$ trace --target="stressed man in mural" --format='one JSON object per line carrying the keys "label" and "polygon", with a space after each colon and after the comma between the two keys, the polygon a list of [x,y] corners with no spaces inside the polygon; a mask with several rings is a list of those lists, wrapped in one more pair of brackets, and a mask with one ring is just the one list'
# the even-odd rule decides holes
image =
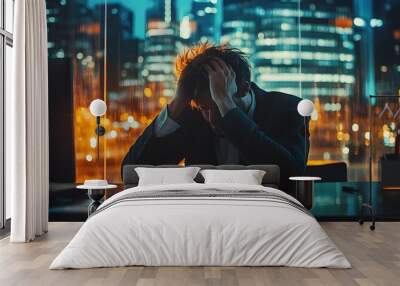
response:
{"label": "stressed man in mural", "polygon": [[155,119],[131,147],[121,164],[177,164],[184,159],[186,165],[197,164],[240,164],[244,165],[257,164],[276,164],[280,166],[282,188],[288,187],[288,176],[303,174],[307,159],[308,151],[305,147],[303,118],[297,113],[297,105],[300,99],[294,96],[278,92],[269,92],[262,90],[251,81],[251,67],[242,52],[225,46],[214,46],[204,45],[190,49],[177,58],[177,67],[179,75],[176,95],[172,101]]}

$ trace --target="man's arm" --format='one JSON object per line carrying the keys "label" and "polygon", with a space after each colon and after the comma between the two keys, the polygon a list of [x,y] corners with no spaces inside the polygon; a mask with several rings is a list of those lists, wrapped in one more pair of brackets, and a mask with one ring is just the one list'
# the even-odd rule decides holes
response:
{"label": "man's arm", "polygon": [[289,176],[294,175],[300,175],[304,172],[308,150],[305,150],[304,135],[304,124],[303,120],[296,112],[287,119],[287,126],[282,128],[282,134],[279,139],[279,142],[268,135],[250,118],[238,108],[234,108],[229,111],[221,120],[222,127],[227,137],[236,145],[239,150],[249,162],[260,163],[268,162],[277,164],[280,166],[282,173]]}
{"label": "man's arm", "polygon": [[130,148],[122,162],[121,167],[121,175],[123,166],[127,164],[150,164],[154,165],[165,164],[177,164],[183,159],[185,152],[185,137],[183,129],[178,122],[186,119],[184,119],[186,111],[188,111],[189,101],[182,91],[181,87],[178,82],[178,87],[176,96],[166,109],[160,113],[158,117],[145,129],[143,133]]}
{"label": "man's arm", "polygon": [[[183,146],[184,138],[183,131],[179,128],[171,133],[165,134],[161,137],[157,135],[157,118],[144,130],[142,134],[130,148],[122,162],[122,167],[127,164],[149,164],[153,165],[166,164],[176,164],[183,158],[184,150],[184,144]],[[163,129],[158,129],[158,132],[164,132]]]}

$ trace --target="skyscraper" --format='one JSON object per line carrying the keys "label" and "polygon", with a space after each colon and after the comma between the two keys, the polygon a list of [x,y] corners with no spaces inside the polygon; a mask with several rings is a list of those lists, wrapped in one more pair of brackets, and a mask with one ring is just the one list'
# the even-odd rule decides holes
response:
{"label": "skyscraper", "polygon": [[147,11],[147,20],[159,20],[167,23],[176,22],[177,22],[176,0],[153,0],[153,4],[152,8]]}
{"label": "skyscraper", "polygon": [[124,41],[121,47],[122,51],[124,51],[122,57],[121,75],[120,82],[120,86],[142,86],[142,77],[141,73],[142,69],[143,59],[142,52],[143,54],[143,40],[136,38],[131,38]]}
{"label": "skyscraper", "polygon": [[300,7],[297,0],[288,1],[278,0],[269,1],[251,0],[246,1],[228,0],[224,2],[224,21],[222,27],[222,41],[240,49],[250,56],[250,60],[254,66],[254,79],[261,87],[291,93],[301,97],[320,96],[348,96],[353,93],[354,75],[354,50],[351,9],[347,6],[337,6],[335,1],[319,1],[303,0]]}
{"label": "skyscraper", "polygon": [[225,0],[223,3],[223,20],[221,34],[221,43],[226,44],[238,48],[248,56],[252,65],[253,65],[253,57],[255,50],[255,43],[259,22],[261,18],[265,13],[264,9],[259,5],[261,1],[247,0],[242,1],[236,0]]}
{"label": "skyscraper", "polygon": [[[105,11],[104,5],[97,5],[95,9],[99,14],[98,18],[101,24],[100,42],[104,48],[104,36],[106,36],[107,42],[107,90],[113,94],[119,91],[124,76],[123,75],[127,73],[127,65],[133,64],[134,58],[130,59],[131,52],[138,49],[133,46],[129,48],[128,43],[133,43],[133,29],[134,17],[133,12],[124,6],[118,3],[109,3]],[[105,12],[107,12],[107,19],[105,19]],[[105,29],[105,25],[107,25],[107,29]]]}
{"label": "skyscraper", "polygon": [[83,51],[87,49],[92,50],[92,46],[87,44],[88,38],[80,31],[80,27],[87,24],[92,23],[94,18],[93,13],[88,7],[85,0],[76,0],[74,1],[47,1],[46,7],[48,34],[48,51],[50,59],[70,57],[68,58],[74,57],[73,52],[81,49]]}
{"label": "skyscraper", "polygon": [[374,17],[366,20],[373,32],[374,36],[374,42],[375,49],[374,53],[375,65],[375,80],[377,84],[376,89],[376,95],[400,95],[400,12],[400,0],[386,0],[384,1],[374,2],[372,8],[374,12]]}
{"label": "skyscraper", "polygon": [[152,113],[167,103],[165,102],[174,95],[176,81],[175,74],[175,63],[176,57],[180,49],[179,26],[176,20],[175,0],[156,0],[154,6],[147,14],[147,21],[144,48],[144,64],[142,74],[146,84],[145,93],[147,100],[145,103],[146,111]]}
{"label": "skyscraper", "polygon": [[321,1],[303,0],[299,8],[297,1],[272,1],[265,5],[265,14],[261,20],[257,35],[255,61],[255,80],[262,88],[281,91],[308,98],[314,96],[321,97],[325,96],[346,97],[353,95],[354,75],[354,50],[351,12],[350,7],[336,5],[335,1]]}
{"label": "skyscraper", "polygon": [[216,38],[216,22],[217,6],[218,0],[193,0],[192,5],[192,11],[193,21],[195,24],[195,30],[192,39],[195,42],[206,42],[206,41],[215,43],[217,39]]}
{"label": "skyscraper", "polygon": [[369,101],[369,96],[376,93],[375,71],[374,44],[374,35],[373,30],[370,24],[370,21],[373,17],[373,9],[372,0],[353,0],[354,10],[354,40],[357,58],[356,60],[359,68],[356,71],[359,85],[358,88],[360,94],[363,98],[363,100]]}

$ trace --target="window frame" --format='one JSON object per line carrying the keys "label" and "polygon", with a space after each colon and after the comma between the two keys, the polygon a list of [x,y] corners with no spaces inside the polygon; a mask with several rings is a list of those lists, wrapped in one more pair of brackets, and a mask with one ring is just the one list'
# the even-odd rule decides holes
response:
{"label": "window frame", "polygon": [[[0,124],[0,229],[4,229],[7,224],[9,227],[9,223],[6,224],[6,203],[5,180],[5,114],[5,84],[6,62],[5,60],[8,55],[6,55],[6,46],[13,48],[13,34],[6,30],[6,20],[5,10],[6,0],[0,0],[0,11],[1,15],[0,20],[0,119],[1,117]],[[12,2],[12,5],[15,5],[15,0],[8,0]]]}

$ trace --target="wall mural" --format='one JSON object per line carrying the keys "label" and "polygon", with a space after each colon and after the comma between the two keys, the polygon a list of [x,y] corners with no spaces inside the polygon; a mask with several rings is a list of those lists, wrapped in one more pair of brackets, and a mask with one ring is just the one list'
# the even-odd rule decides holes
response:
{"label": "wall mural", "polygon": [[[50,146],[51,182],[81,182],[86,179],[103,177],[104,173],[109,181],[119,182],[121,164],[129,150],[139,137],[150,126],[157,115],[165,109],[175,96],[179,73],[176,69],[176,58],[196,43],[226,44],[243,52],[251,68],[251,81],[262,90],[282,92],[311,100],[316,108],[309,121],[310,141],[309,164],[344,160],[349,166],[350,180],[365,180],[370,140],[368,117],[369,95],[400,95],[400,24],[397,15],[400,11],[399,1],[386,1],[386,5],[372,1],[367,5],[358,5],[358,1],[331,0],[273,1],[184,1],[143,1],[47,0],[49,63]],[[216,151],[215,140],[204,140],[204,131],[199,124],[190,133],[202,149],[213,155],[175,156],[180,153],[188,154],[186,140],[173,140],[149,150],[147,155],[137,144],[130,159],[142,163],[161,163],[160,157],[168,164],[189,157],[189,162],[217,163],[224,152]],[[383,114],[392,113],[392,119],[378,126],[373,136],[380,139],[387,148],[393,148],[398,122],[398,109],[391,103],[387,105],[375,105],[375,112]],[[97,155],[96,120],[90,112],[89,104],[98,97],[107,103],[107,111],[101,122],[107,132],[100,139],[100,156]],[[299,116],[283,95],[275,106],[285,105],[281,110],[287,110],[288,118]],[[228,154],[229,160],[257,164],[259,157]],[[222,109],[216,106],[194,100],[195,110]],[[240,127],[249,122],[241,112],[235,131],[242,136]],[[264,133],[273,133],[272,127],[253,118]],[[277,110],[265,104],[262,114],[272,116]],[[198,88],[191,87],[196,81],[189,81],[192,95],[196,97]],[[287,122],[279,122],[280,131],[293,125]],[[365,19],[366,11],[374,15],[369,19]],[[301,160],[294,150],[295,162]],[[210,89],[205,83],[200,89]],[[234,145],[242,144],[239,137]],[[261,96],[259,108],[265,98]],[[370,45],[376,49],[365,50]],[[304,128],[297,133],[303,135]],[[246,147],[257,150],[257,146]],[[176,146],[175,151],[169,144]]]}

